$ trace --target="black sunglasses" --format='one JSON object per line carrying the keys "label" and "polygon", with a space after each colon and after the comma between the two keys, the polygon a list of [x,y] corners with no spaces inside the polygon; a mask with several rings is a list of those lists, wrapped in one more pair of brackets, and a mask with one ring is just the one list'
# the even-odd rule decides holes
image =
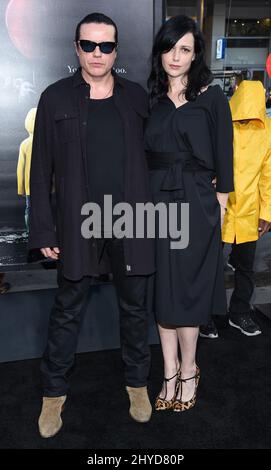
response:
{"label": "black sunglasses", "polygon": [[87,40],[82,39],[78,41],[78,43],[83,51],[86,52],[93,52],[96,48],[98,46],[101,52],[105,54],[109,54],[112,53],[115,48],[117,48],[117,43],[115,42],[104,42],[98,43],[88,40]]}

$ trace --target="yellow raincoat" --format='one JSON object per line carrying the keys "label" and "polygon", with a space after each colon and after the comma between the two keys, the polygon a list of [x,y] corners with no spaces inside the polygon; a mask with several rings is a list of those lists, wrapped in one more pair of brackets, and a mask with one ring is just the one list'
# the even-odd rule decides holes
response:
{"label": "yellow raincoat", "polygon": [[232,243],[236,240],[237,244],[258,240],[258,224],[259,218],[271,222],[271,119],[266,116],[265,99],[265,92],[261,81],[242,81],[230,101],[230,106],[232,115],[234,131],[234,185],[235,191],[229,194],[226,214],[222,231],[223,242]]}
{"label": "yellow raincoat", "polygon": [[25,127],[29,134],[29,136],[22,142],[20,146],[18,162],[17,169],[17,175],[18,195],[25,195],[30,196],[30,191],[29,184],[30,176],[31,156],[32,150],[33,136],[34,126],[37,108],[32,108],[28,113],[25,120]]}

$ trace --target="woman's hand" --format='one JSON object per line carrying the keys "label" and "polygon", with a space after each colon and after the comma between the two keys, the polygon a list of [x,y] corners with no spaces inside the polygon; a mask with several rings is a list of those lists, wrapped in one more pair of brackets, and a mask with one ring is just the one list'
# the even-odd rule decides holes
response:
{"label": "woman's hand", "polygon": [[221,229],[222,229],[224,221],[225,214],[226,212],[226,208],[221,205],[220,204],[220,208],[221,222]]}
{"label": "woman's hand", "polygon": [[221,228],[222,228],[224,221],[225,213],[227,209],[226,209],[228,198],[228,193],[220,193],[218,192],[216,193],[218,201],[220,205],[221,221]]}

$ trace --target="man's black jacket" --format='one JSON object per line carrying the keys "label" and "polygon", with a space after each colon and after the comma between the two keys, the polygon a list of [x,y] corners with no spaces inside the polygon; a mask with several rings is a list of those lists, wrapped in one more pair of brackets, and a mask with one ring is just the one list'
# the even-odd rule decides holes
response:
{"label": "man's black jacket", "polygon": [[[77,280],[86,275],[97,275],[97,243],[95,239],[84,239],[81,234],[81,225],[84,218],[81,214],[81,208],[84,203],[90,201],[88,179],[86,153],[89,86],[83,79],[80,68],[73,76],[59,81],[49,86],[42,94],[39,102],[34,131],[30,180],[30,223],[29,248],[60,247],[60,259],[63,264],[64,276],[72,280]],[[123,123],[126,151],[125,178],[125,200],[134,208],[137,202],[151,202],[148,173],[143,144],[143,124],[148,112],[147,94],[140,85],[114,75],[115,83],[113,98]],[[125,271],[127,275],[145,275],[154,272],[154,244],[152,238],[124,238]],[[56,226],[53,220],[51,202],[51,193],[53,174],[56,197]]]}

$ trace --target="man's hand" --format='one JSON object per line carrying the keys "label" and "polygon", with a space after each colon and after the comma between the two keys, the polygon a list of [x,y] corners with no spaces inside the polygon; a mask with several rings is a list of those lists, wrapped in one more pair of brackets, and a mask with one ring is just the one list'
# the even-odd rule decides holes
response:
{"label": "man's hand", "polygon": [[264,234],[268,232],[271,227],[271,222],[265,221],[267,220],[259,219],[259,227],[258,225],[259,238],[261,238]]}
{"label": "man's hand", "polygon": [[41,253],[47,258],[51,258],[55,260],[56,260],[60,257],[59,256],[60,251],[58,247],[53,247],[55,248],[41,248]]}

